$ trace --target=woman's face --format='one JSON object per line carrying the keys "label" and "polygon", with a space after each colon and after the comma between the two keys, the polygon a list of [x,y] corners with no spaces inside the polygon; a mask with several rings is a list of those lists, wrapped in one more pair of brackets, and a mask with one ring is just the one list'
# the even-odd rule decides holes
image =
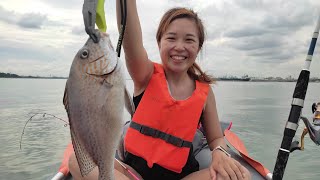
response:
{"label": "woman's face", "polygon": [[195,60],[199,51],[199,39],[198,30],[196,24],[193,20],[186,18],[179,18],[170,23],[170,24],[165,32],[161,38],[159,45],[159,49],[162,62],[165,69],[175,72],[186,72],[191,67]]}

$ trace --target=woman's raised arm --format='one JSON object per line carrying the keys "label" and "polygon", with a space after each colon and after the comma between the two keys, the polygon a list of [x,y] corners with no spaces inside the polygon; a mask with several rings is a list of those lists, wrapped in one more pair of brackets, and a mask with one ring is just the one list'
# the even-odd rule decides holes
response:
{"label": "woman's raised arm", "polygon": [[[150,79],[153,72],[153,64],[148,58],[146,51],[143,45],[142,34],[138,13],[137,11],[136,0],[127,0],[127,18],[124,37],[123,42],[123,47],[125,54],[126,63],[129,73],[134,81],[135,87],[135,94],[140,93],[145,89]],[[118,29],[120,32],[121,20],[120,0],[116,0],[117,8],[117,15]]]}

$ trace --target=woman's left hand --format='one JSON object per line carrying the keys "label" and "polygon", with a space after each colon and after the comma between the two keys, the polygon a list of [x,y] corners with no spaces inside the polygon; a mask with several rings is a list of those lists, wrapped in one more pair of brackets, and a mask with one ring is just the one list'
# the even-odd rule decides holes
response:
{"label": "woman's left hand", "polygon": [[216,150],[212,152],[212,162],[209,168],[210,172],[210,174],[213,180],[222,180],[220,179],[227,180],[250,180],[251,176],[248,170],[239,163],[239,162],[232,158],[228,156],[223,152],[219,150]]}

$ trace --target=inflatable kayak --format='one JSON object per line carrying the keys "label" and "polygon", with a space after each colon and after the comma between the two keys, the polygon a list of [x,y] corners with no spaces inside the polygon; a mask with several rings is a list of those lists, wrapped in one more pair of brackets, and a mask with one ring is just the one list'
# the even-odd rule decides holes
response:
{"label": "inflatable kayak", "polygon": [[[230,130],[231,124],[226,122],[221,122],[221,126],[224,131],[225,137],[227,144],[233,146],[234,148],[229,147],[228,150],[232,157],[241,163],[245,167],[248,169],[251,174],[253,180],[272,179],[271,174],[263,165],[249,157],[248,153],[245,147],[240,139]],[[211,161],[211,152],[207,144],[204,136],[200,129],[198,130],[195,136],[193,144],[194,148],[194,153],[196,158],[199,163],[200,170],[206,168],[210,165]],[[73,148],[72,143],[69,143],[65,150],[62,162],[58,171],[52,180],[69,180],[73,179],[69,171],[68,165],[69,157],[73,152]],[[120,159],[117,154],[115,158]]]}
{"label": "inflatable kayak", "polygon": [[74,152],[72,143],[69,143],[66,148],[63,155],[63,159],[58,171],[55,175],[51,180],[65,180],[72,179],[72,177],[69,171],[68,162],[69,162],[69,158],[73,152]]}
{"label": "inflatable kayak", "polygon": [[[302,108],[303,108],[309,81],[310,73],[310,67],[320,28],[320,16],[312,37],[304,67],[301,71],[294,90],[290,113],[285,127],[283,139],[280,146],[273,173],[273,178],[278,180],[282,179],[290,153],[296,150],[302,150],[304,146],[298,146],[299,142],[293,140],[299,125],[299,120],[302,119],[306,126],[303,136],[309,133],[311,139],[315,144],[320,145],[320,103],[312,108],[315,113],[312,125],[308,120],[308,119],[301,116]],[[230,146],[233,146],[235,150],[228,148],[228,152],[237,160],[251,172],[252,179],[272,179],[271,172],[261,164],[250,157],[243,143],[233,132],[228,129],[225,129],[228,123],[221,123],[221,127],[223,127],[226,141],[229,142]],[[197,132],[195,140],[198,136],[198,145],[192,144],[200,148],[194,148],[195,156],[199,163],[201,169],[208,167],[211,160],[211,153],[209,148],[206,144],[203,134]],[[69,172],[68,165],[69,157],[73,152],[72,145],[69,143],[65,151],[61,166],[58,173],[52,178],[56,180],[65,179],[72,179]],[[303,145],[303,138],[301,141],[301,145]]]}

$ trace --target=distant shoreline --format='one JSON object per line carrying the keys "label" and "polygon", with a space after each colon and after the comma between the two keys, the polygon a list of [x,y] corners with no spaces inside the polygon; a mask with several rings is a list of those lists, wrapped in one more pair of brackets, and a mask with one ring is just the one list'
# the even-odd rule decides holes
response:
{"label": "distant shoreline", "polygon": [[[251,78],[246,76],[245,78],[241,78],[231,77],[230,78],[226,77],[220,78],[216,78],[216,81],[225,81],[250,82],[297,82],[297,80],[295,79],[285,79],[277,77],[277,78],[270,77],[261,79],[257,78]],[[15,74],[8,73],[4,73],[0,72],[0,78],[15,79],[68,79],[68,77],[58,77],[54,76],[50,77],[34,76],[22,76]],[[309,81],[310,82],[320,83],[320,78],[310,78]],[[132,80],[130,79],[125,79],[128,80]]]}
{"label": "distant shoreline", "polygon": [[67,79],[67,77],[52,76],[48,77],[36,76],[22,76],[15,74],[10,73],[6,73],[0,72],[0,78],[21,78],[36,79]]}
{"label": "distant shoreline", "polygon": [[1,77],[0,75],[0,78],[13,79],[69,79],[66,77],[47,77],[33,76],[26,76],[12,77]]}
{"label": "distant shoreline", "polygon": [[[298,81],[290,80],[272,80],[256,79],[248,81],[246,80],[238,80],[226,79],[220,80],[222,79],[218,79],[215,81],[222,82],[296,82]],[[66,77],[0,77],[0,79],[69,79]],[[310,83],[320,83],[320,80],[311,80],[313,79],[309,80]],[[131,79],[125,79],[128,80],[133,80]]]}

